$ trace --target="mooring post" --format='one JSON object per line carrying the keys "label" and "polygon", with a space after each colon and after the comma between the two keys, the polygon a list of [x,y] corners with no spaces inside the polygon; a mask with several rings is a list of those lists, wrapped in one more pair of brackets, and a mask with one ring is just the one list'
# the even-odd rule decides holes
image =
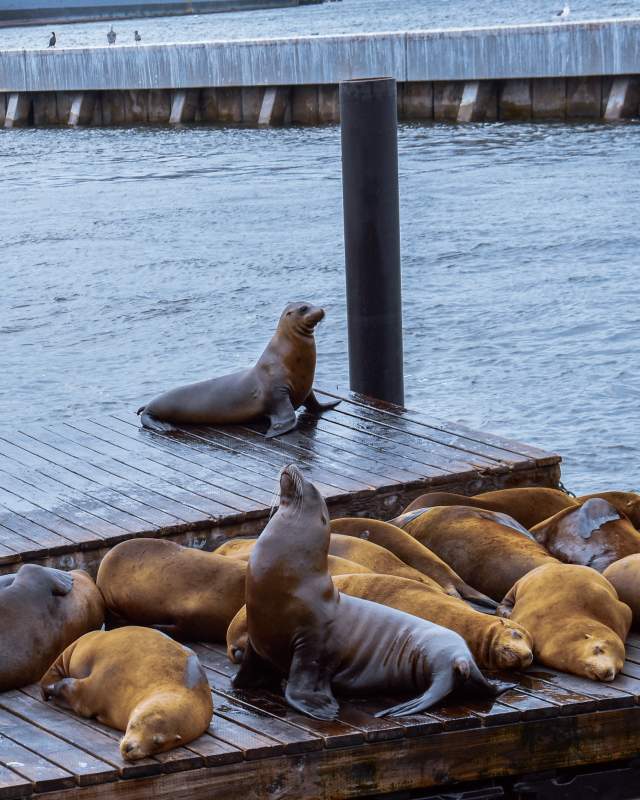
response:
{"label": "mooring post", "polygon": [[397,86],[393,78],[346,81],[340,84],[343,188],[350,382],[350,390],[400,405],[404,404],[400,239],[397,136]]}

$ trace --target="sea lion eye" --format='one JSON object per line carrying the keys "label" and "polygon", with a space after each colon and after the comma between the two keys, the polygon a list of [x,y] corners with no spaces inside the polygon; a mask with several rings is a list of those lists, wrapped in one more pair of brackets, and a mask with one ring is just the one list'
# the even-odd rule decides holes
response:
{"label": "sea lion eye", "polygon": [[308,309],[308,306],[304,305],[299,310],[301,314],[303,314],[307,313]]}

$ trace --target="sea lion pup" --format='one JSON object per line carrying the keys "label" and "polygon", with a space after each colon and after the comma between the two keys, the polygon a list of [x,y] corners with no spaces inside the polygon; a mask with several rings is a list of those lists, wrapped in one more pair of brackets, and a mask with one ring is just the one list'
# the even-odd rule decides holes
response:
{"label": "sea lion pup", "polygon": [[605,569],[602,574],[614,587],[620,600],[631,608],[633,616],[633,627],[637,629],[640,625],[640,554],[634,554],[614,562]]}
{"label": "sea lion pup", "polygon": [[203,669],[195,653],[157,630],[132,626],[110,631],[97,631],[84,635],[64,650],[41,680],[43,696],[71,708],[75,713],[88,718],[95,717],[99,722],[126,733],[119,746],[123,758],[134,761],[186,744],[203,734],[209,726],[213,712],[211,692]]}
{"label": "sea lion pup", "polygon": [[[341,575],[333,579],[334,586],[339,592],[397,609],[453,630],[464,638],[479,666],[490,669],[519,669],[528,667],[533,658],[531,636],[521,626],[508,620],[475,611],[463,601],[408,579],[387,575],[368,574],[364,575]],[[227,632],[227,655],[233,663],[240,663],[247,641],[246,605],[242,607],[232,621]]]}
{"label": "sea lion pup", "polygon": [[89,574],[79,570],[68,572],[27,563],[21,567],[16,574],[3,576],[0,585],[0,692],[18,688],[39,680],[57,655],[75,639],[87,632],[101,627],[104,621],[104,604],[101,594]]}
{"label": "sea lion pup", "polygon": [[295,428],[297,421],[295,410],[303,406],[309,411],[317,413],[336,406],[339,400],[320,403],[312,390],[316,364],[315,326],[326,316],[322,308],[306,303],[290,303],[284,309],[274,335],[255,365],[251,368],[220,377],[179,387],[159,395],[137,411],[143,426],[158,431],[172,430],[175,425],[187,424],[200,425],[242,424],[266,417],[271,422],[266,437],[272,437],[283,434]]}
{"label": "sea lion pup", "polygon": [[403,530],[392,524],[384,521],[353,517],[336,519],[330,522],[331,532],[363,539],[385,548],[405,563],[433,580],[441,586],[446,594],[466,600],[476,605],[492,609],[497,608],[497,603],[468,584],[447,564],[433,552]]}
{"label": "sea lion pup", "polygon": [[504,514],[470,507],[454,506],[445,506],[408,512],[393,520],[394,524],[402,528],[448,563],[465,581],[495,600],[500,601],[519,578],[536,567],[555,560],[533,537],[526,529]]}
{"label": "sea lion pup", "polygon": [[616,561],[629,555],[640,552],[640,534],[626,517],[622,514],[609,502],[601,498],[592,498],[585,501],[580,505],[566,509],[531,529],[535,539],[560,561],[573,564],[589,566],[600,572]]}
{"label": "sea lion pup", "polygon": [[416,698],[379,713],[396,715],[417,714],[446,697],[458,684],[484,695],[495,695],[498,691],[483,677],[462,637],[452,631],[382,605],[338,593],[326,568],[330,537],[328,509],[319,491],[292,465],[280,472],[280,507],[264,529],[249,557],[246,592],[249,637],[240,669],[233,680],[236,688],[255,687],[287,675],[286,702],[301,712],[320,719],[335,719],[339,708],[332,689],[353,693],[398,692],[419,694]]}
{"label": "sea lion pup", "polygon": [[[329,558],[335,557],[366,567],[368,571],[380,574],[394,575],[406,578],[429,585],[433,588],[442,591],[440,585],[417,570],[408,565],[384,548],[368,541],[339,534],[330,533]],[[217,554],[248,560],[258,539],[232,540],[222,545],[213,552]],[[337,574],[329,566],[329,571],[332,575]]]}
{"label": "sea lion pup", "polygon": [[534,657],[543,664],[567,672],[596,680],[611,681],[622,668],[625,657],[624,642],[628,633],[632,616],[630,608],[618,600],[615,590],[607,580],[592,569],[583,566],[567,565],[556,562],[544,565],[530,572],[517,582],[503,600],[497,613],[519,623],[527,629],[533,638]]}
{"label": "sea lion pup", "polygon": [[564,509],[576,505],[575,500],[560,490],[542,487],[524,487],[490,491],[470,497],[458,494],[443,492],[434,492],[422,495],[407,506],[405,512],[421,508],[456,505],[474,507],[506,514],[528,529]]}
{"label": "sea lion pup", "polygon": [[585,495],[577,498],[577,503],[582,503],[588,499],[597,498],[601,498],[607,501],[616,508],[618,512],[628,517],[631,522],[636,529],[640,531],[640,494],[633,492],[609,491],[602,492]]}

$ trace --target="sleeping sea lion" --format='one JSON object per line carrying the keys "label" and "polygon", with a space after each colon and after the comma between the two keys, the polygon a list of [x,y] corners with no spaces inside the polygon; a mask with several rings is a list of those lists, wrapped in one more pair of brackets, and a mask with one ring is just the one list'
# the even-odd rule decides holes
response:
{"label": "sleeping sea lion", "polygon": [[64,650],[41,680],[43,696],[70,707],[75,713],[88,718],[95,717],[99,722],[126,733],[119,746],[124,759],[134,761],[186,744],[203,734],[209,726],[213,712],[211,691],[203,669],[195,653],[163,634],[152,629],[132,626],[110,631],[97,631],[84,635]]}
{"label": "sleeping sea lion", "polygon": [[534,538],[525,528],[505,514],[470,507],[454,506],[445,506],[428,509],[418,509],[404,514],[392,521],[438,555],[458,573],[462,579],[495,600],[500,601],[518,579],[537,566],[555,560]]}
{"label": "sleeping sea lion", "polygon": [[519,623],[527,629],[533,638],[534,657],[547,666],[594,680],[611,681],[622,668],[625,657],[624,642],[628,633],[632,616],[630,608],[619,600],[613,587],[604,577],[588,567],[562,564],[557,562],[544,565],[530,572],[517,582],[504,599],[497,613]]}
{"label": "sleeping sea lion", "polygon": [[98,589],[88,574],[79,570],[68,572],[32,564],[24,564],[16,574],[2,576],[0,587],[0,692],[18,688],[39,680],[57,655],[72,642],[85,633],[101,627],[104,621],[104,602]]}
{"label": "sleeping sea lion", "polygon": [[464,640],[454,632],[396,610],[337,592],[326,567],[330,540],[329,517],[325,501],[314,485],[294,466],[283,468],[280,478],[280,507],[260,536],[249,558],[246,592],[249,637],[241,666],[233,681],[236,688],[251,688],[288,676],[285,696],[288,703],[301,712],[320,719],[335,719],[339,709],[332,688],[351,694],[385,692],[415,693],[419,696],[379,713],[401,715],[418,713],[445,698],[458,684],[484,695],[496,695],[496,689],[481,674]]}
{"label": "sleeping sea lion", "polygon": [[[372,601],[413,615],[453,630],[464,638],[479,666],[490,669],[525,669],[533,659],[531,637],[525,629],[509,620],[475,611],[463,601],[449,596],[440,591],[404,578],[387,575],[368,574],[364,575],[341,575],[333,579],[334,586],[340,592],[350,596]],[[245,605],[234,618],[227,632],[227,655],[233,663],[240,663],[245,649],[248,635]]]}
{"label": "sleeping sea lion", "polygon": [[633,616],[633,627],[637,629],[640,625],[640,554],[633,554],[612,563],[601,573],[614,587],[620,600],[631,608]]}
{"label": "sleeping sea lion", "polygon": [[607,501],[616,508],[618,512],[627,516],[636,529],[640,531],[640,494],[633,492],[611,491],[604,491],[604,492],[589,494],[577,498],[577,503],[582,503],[586,500],[594,498],[601,498]]}
{"label": "sleeping sea lion", "polygon": [[591,498],[576,506],[566,509],[531,529],[535,539],[560,561],[568,563],[589,566],[601,572],[614,562],[629,555],[640,552],[640,534],[626,517],[619,512],[612,504],[601,498]]}
{"label": "sleeping sea lion", "polygon": [[456,505],[474,507],[506,514],[528,529],[564,509],[576,505],[575,500],[560,490],[542,487],[524,487],[490,491],[470,497],[463,495],[445,492],[434,492],[422,495],[407,506],[405,512],[421,508]]}
{"label": "sleeping sea lion", "polygon": [[403,530],[388,522],[363,518],[352,517],[336,519],[330,522],[331,532],[363,539],[385,548],[408,565],[435,581],[442,587],[446,594],[466,600],[478,606],[493,609],[497,608],[497,603],[468,584],[447,564],[433,552]]}
{"label": "sleeping sea lion", "polygon": [[156,397],[138,410],[143,426],[158,431],[172,430],[175,425],[189,424],[194,425],[242,424],[268,417],[271,424],[265,436],[272,437],[283,434],[295,428],[297,421],[295,410],[301,406],[312,412],[319,412],[337,406],[339,400],[320,404],[312,390],[316,364],[316,352],[314,329],[325,315],[324,309],[305,303],[291,303],[285,307],[274,335],[254,367],[220,377],[175,388]]}

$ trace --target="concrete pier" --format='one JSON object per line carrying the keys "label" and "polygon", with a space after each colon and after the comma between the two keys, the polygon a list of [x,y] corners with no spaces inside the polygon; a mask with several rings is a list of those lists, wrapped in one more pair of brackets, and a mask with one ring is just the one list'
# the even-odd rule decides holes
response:
{"label": "concrete pier", "polygon": [[[602,21],[400,33],[383,33],[283,39],[21,51],[0,51],[0,92],[16,117],[12,124],[126,124],[191,122],[255,124],[319,124],[338,121],[337,86],[343,80],[381,75],[393,76],[398,82],[398,107],[400,119],[469,122],[500,120],[625,119],[639,114],[640,63],[636,54],[640,35],[640,19]],[[92,115],[70,116],[70,109],[53,113],[51,94],[93,97]]]}

